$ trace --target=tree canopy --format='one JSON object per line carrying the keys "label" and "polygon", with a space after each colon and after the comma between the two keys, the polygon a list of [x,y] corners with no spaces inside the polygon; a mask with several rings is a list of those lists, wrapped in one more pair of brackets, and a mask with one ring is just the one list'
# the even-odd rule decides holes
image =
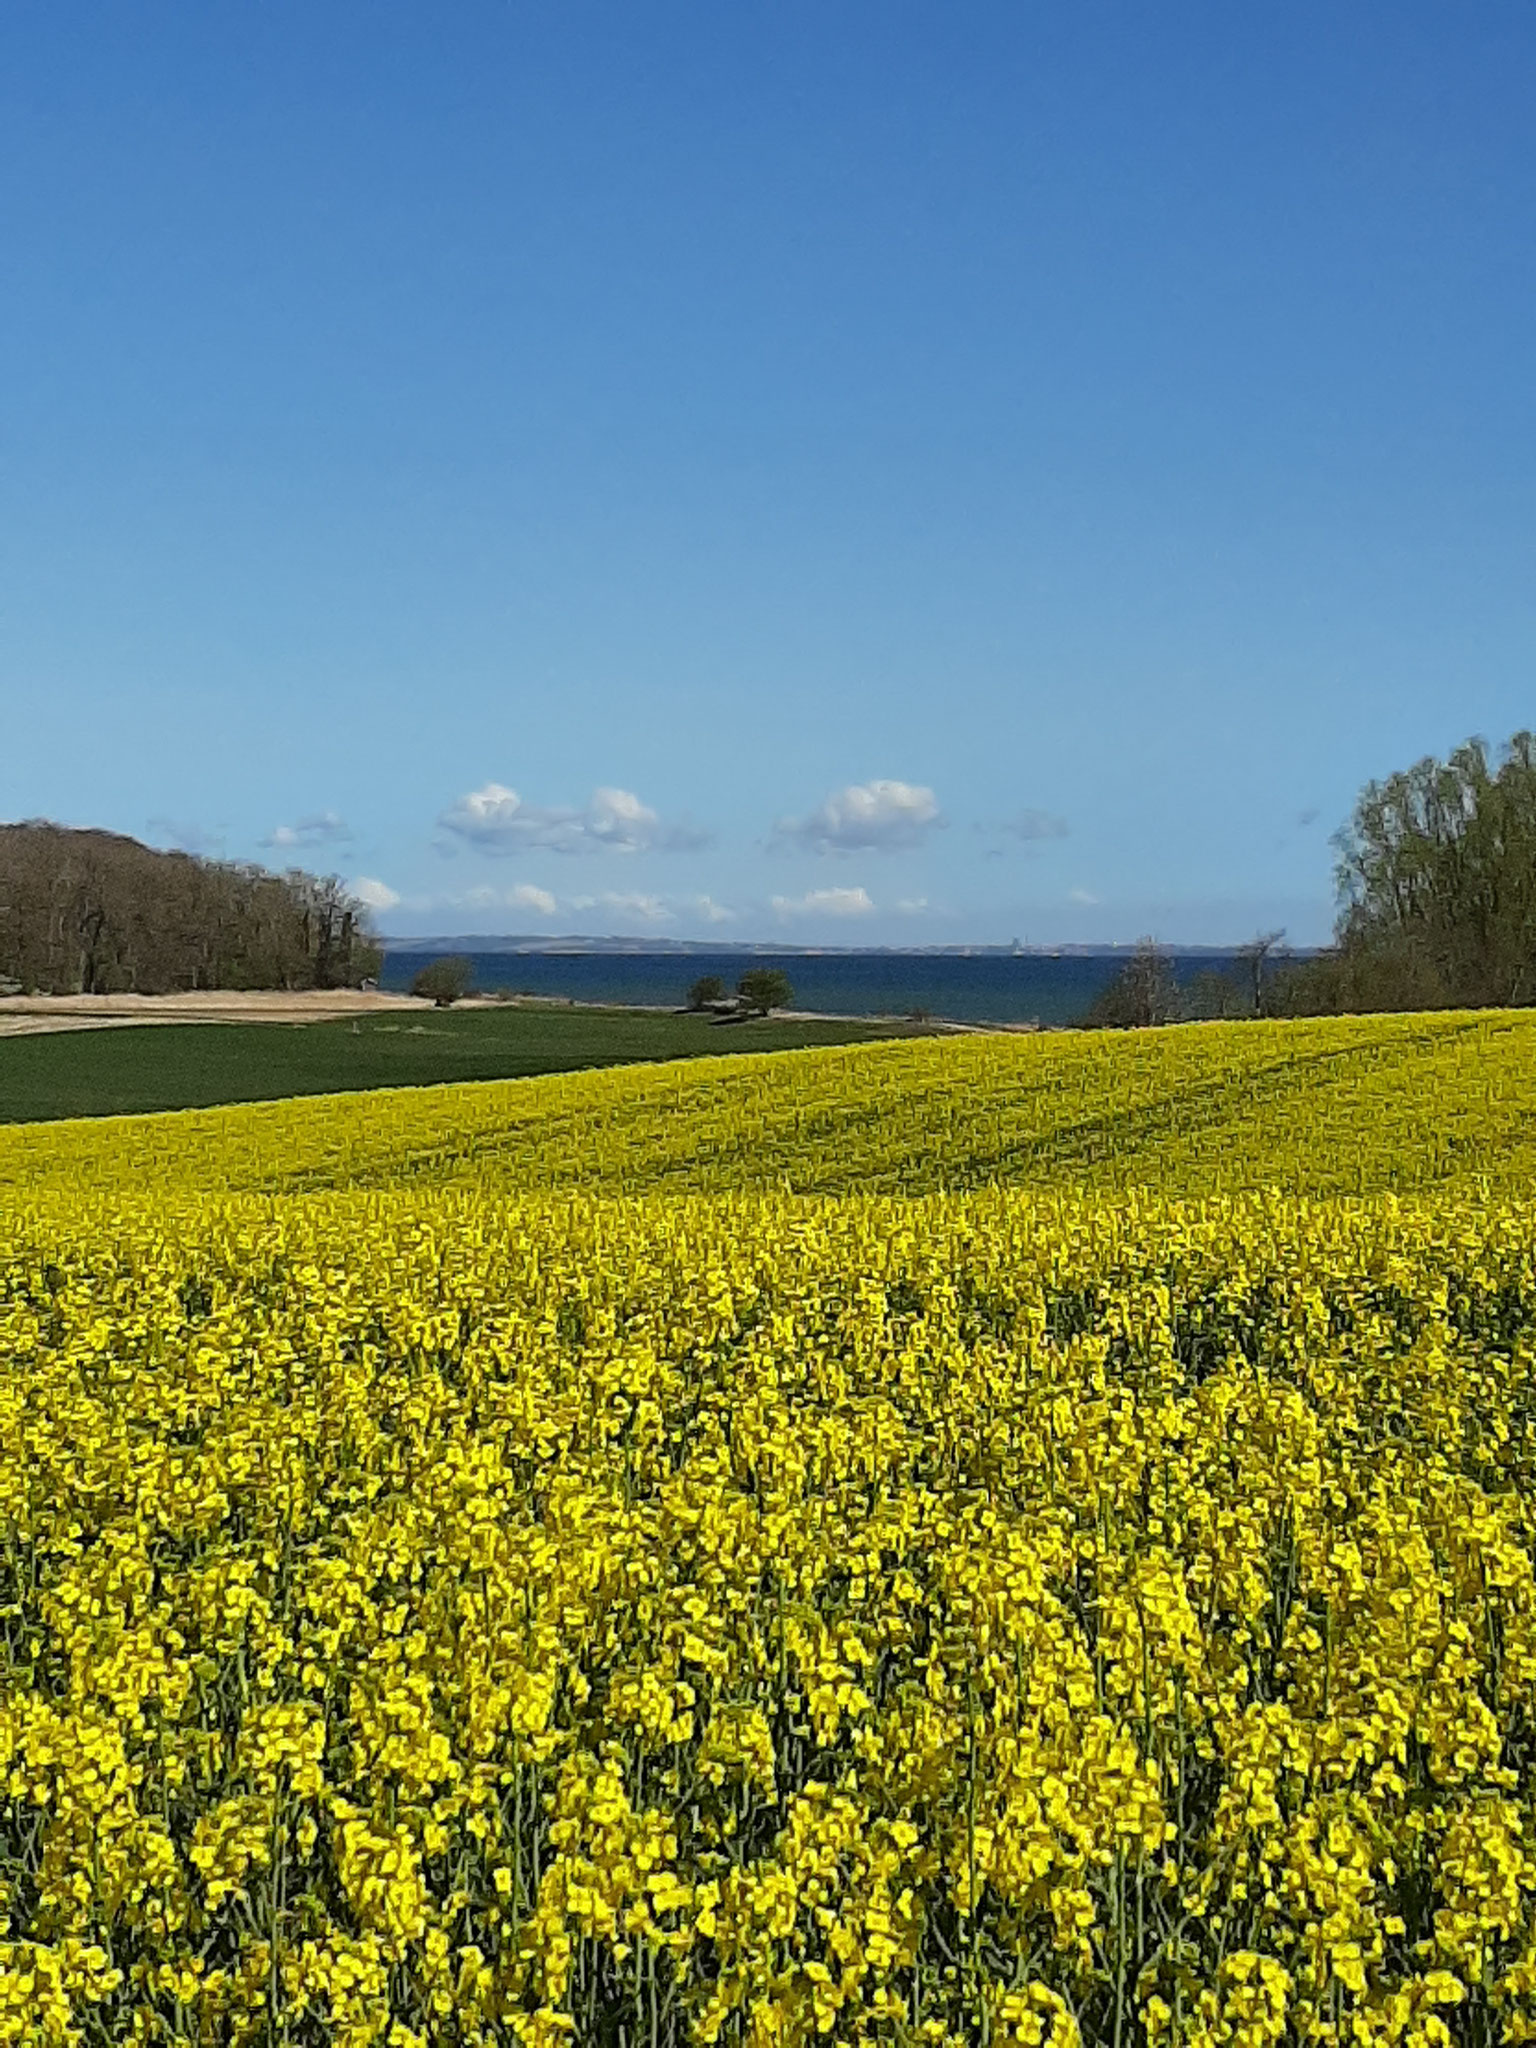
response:
{"label": "tree canopy", "polygon": [[1432,757],[1363,789],[1351,820],[1336,837],[1339,910],[1336,959],[1331,966],[1343,1008],[1487,1007],[1536,1003],[1536,738],[1524,730],[1513,736],[1496,761],[1483,740],[1471,739],[1443,762]]}
{"label": "tree canopy", "polygon": [[748,1011],[765,1016],[775,1009],[786,1007],[793,999],[793,990],[786,974],[778,968],[759,967],[746,970],[737,981],[737,993]]}
{"label": "tree canopy", "polygon": [[1443,761],[1430,757],[1363,788],[1348,822],[1334,837],[1338,910],[1333,949],[1315,958],[1282,965],[1265,1006],[1277,1014],[1401,1011],[1450,1007],[1487,1008],[1536,1004],[1536,738],[1521,730],[1495,756],[1481,738],[1472,738]]}
{"label": "tree canopy", "polygon": [[706,974],[696,979],[690,986],[687,996],[687,1007],[693,1011],[701,1011],[724,1000],[725,992],[723,979],[717,974]]}

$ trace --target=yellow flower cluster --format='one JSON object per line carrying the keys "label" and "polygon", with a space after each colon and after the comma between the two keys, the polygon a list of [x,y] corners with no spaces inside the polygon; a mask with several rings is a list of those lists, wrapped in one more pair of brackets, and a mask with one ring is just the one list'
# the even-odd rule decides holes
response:
{"label": "yellow flower cluster", "polygon": [[[1455,1017],[1080,1040],[901,1044],[726,1064],[13,1132],[0,1151],[0,2043],[580,2044],[853,2043],[1382,2048],[1536,2039],[1536,1213],[1519,1195],[1527,1025]],[[1214,1147],[1247,1117],[1255,1139],[1246,1169]],[[934,1193],[896,1193],[903,1158]],[[1405,1071],[1437,1099],[1403,1105]]]}

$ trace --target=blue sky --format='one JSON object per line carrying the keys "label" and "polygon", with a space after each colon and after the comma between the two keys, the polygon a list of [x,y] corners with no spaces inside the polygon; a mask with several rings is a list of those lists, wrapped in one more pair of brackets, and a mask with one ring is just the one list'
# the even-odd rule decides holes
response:
{"label": "blue sky", "polygon": [[1316,942],[1331,921],[1330,834],[1368,777],[1535,721],[1536,565],[1536,8],[1513,4],[863,4],[498,4],[15,5],[0,28],[0,817],[45,816],[356,879],[390,931],[621,931],[804,941],[1237,940],[1272,924]]}

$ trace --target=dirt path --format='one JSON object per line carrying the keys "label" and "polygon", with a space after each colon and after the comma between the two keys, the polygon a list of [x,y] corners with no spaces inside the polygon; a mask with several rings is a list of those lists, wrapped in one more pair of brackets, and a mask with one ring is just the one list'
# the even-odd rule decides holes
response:
{"label": "dirt path", "polygon": [[300,1024],[392,1011],[424,1012],[433,1006],[423,999],[380,991],[217,991],[160,995],[46,996],[0,998],[0,1037],[145,1024],[202,1023],[249,1023]]}

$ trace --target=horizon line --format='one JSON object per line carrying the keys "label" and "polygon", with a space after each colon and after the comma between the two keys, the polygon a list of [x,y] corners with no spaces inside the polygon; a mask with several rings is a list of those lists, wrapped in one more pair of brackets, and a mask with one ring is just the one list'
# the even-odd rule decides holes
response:
{"label": "horizon line", "polygon": [[[924,944],[869,943],[865,945],[766,939],[701,939],[660,935],[573,933],[555,934],[485,933],[377,934],[374,942],[383,950],[414,950],[430,946],[457,946],[471,951],[513,947],[522,952],[551,952],[576,947],[601,947],[664,955],[682,951],[728,953],[753,951],[817,955],[885,954],[1026,957],[1080,956],[1132,952],[1149,938],[1157,949],[1166,953],[1236,955],[1253,941],[1165,941],[1147,933],[1129,940],[1035,942],[1013,941],[937,941]],[[1330,945],[1275,945],[1273,952],[1292,956],[1311,955],[1330,950]]]}

